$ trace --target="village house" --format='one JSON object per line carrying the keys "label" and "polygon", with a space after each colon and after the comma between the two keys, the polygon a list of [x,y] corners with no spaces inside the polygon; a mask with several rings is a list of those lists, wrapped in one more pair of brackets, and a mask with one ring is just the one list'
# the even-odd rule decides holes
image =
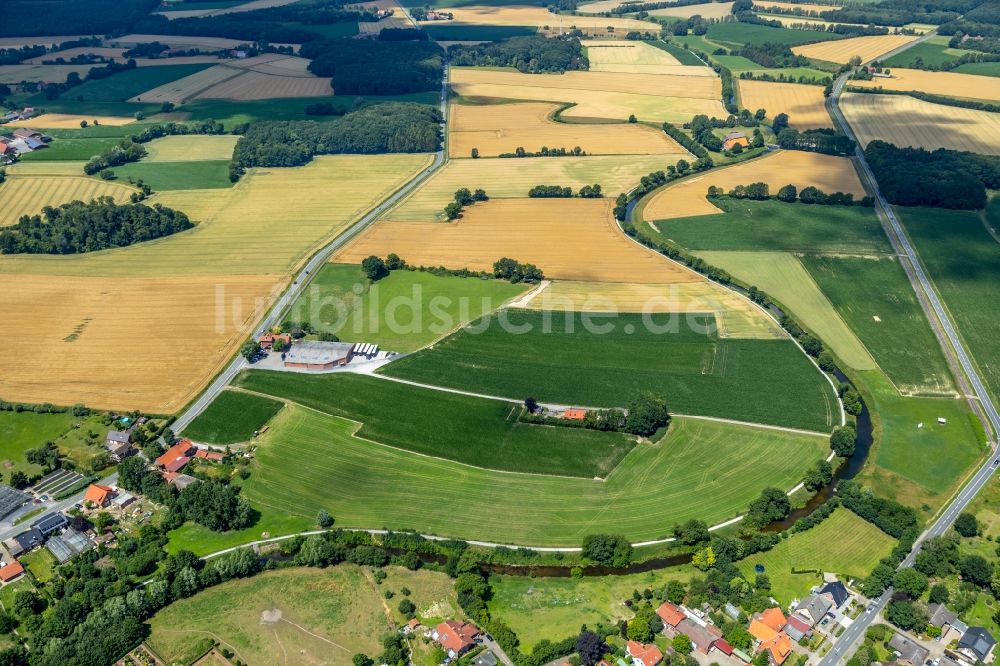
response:
{"label": "village house", "polygon": [[663,657],[662,653],[655,645],[651,644],[647,645],[633,640],[629,640],[626,647],[626,651],[632,662],[633,666],[655,666],[661,662]]}
{"label": "village house", "polygon": [[175,487],[179,490],[182,490],[193,483],[197,481],[197,479],[189,475],[177,472],[165,472],[161,475],[166,483]]}
{"label": "village house", "polygon": [[956,646],[956,652],[973,662],[992,663],[994,659],[993,651],[996,641],[984,627],[970,627],[963,635]]}
{"label": "village house", "polygon": [[185,466],[191,459],[194,447],[190,441],[186,439],[182,439],[178,443],[173,445],[163,454],[157,458],[154,463],[160,469],[168,473],[177,472]]}
{"label": "village house", "polygon": [[131,442],[131,431],[110,430],[106,437],[105,448],[109,454],[116,462],[120,462],[136,452]]}
{"label": "village house", "polygon": [[44,544],[45,536],[37,529],[32,528],[4,542],[12,556],[16,557],[24,553],[29,552],[38,547]]}
{"label": "village house", "polygon": [[64,514],[56,512],[52,512],[45,515],[31,523],[30,527],[39,531],[45,537],[49,536],[50,534],[67,526],[70,523]]}
{"label": "village house", "polygon": [[14,559],[0,568],[0,582],[6,584],[20,577],[25,571],[23,566],[18,560]]}
{"label": "village house", "polygon": [[812,633],[812,625],[800,616],[795,614],[791,614],[783,630],[793,641],[797,642],[805,638],[809,638]]}
{"label": "village house", "polygon": [[792,616],[808,624],[810,629],[821,621],[827,614],[833,606],[833,601],[827,596],[816,593],[803,600],[795,609]]}
{"label": "village house", "polygon": [[731,150],[738,145],[745,149],[750,147],[750,142],[746,135],[742,132],[732,132],[724,135],[722,146],[723,150]]}
{"label": "village house", "polygon": [[674,604],[669,602],[665,602],[657,608],[655,612],[662,619],[664,626],[664,631],[670,634],[670,630],[676,630],[677,626],[684,620],[686,616],[680,608]]}
{"label": "village house", "polygon": [[790,637],[784,632],[783,627],[787,624],[787,620],[779,608],[770,608],[760,613],[754,615],[748,628],[748,632],[756,639],[758,651],[767,651],[770,663],[779,666],[784,662],[791,653],[792,646]]}
{"label": "village house", "polygon": [[562,418],[566,420],[582,421],[586,418],[587,411],[582,409],[576,408],[569,408],[562,413]]}
{"label": "village house", "polygon": [[210,462],[219,462],[223,460],[225,456],[224,452],[213,451],[208,449],[198,448],[195,452],[193,457],[196,459],[206,460]]}
{"label": "village house", "polygon": [[474,625],[453,620],[448,620],[439,624],[433,631],[431,635],[432,639],[439,643],[451,659],[459,656],[470,650],[475,644],[475,639],[479,636],[479,631]]}
{"label": "village house", "polygon": [[96,484],[92,484],[86,489],[83,500],[84,504],[93,508],[105,508],[110,502],[114,495],[114,489],[107,486]]}
{"label": "village house", "polygon": [[896,632],[888,644],[898,655],[897,662],[910,666],[922,666],[927,658],[929,651],[921,646],[917,643],[899,633]]}
{"label": "village house", "polygon": [[819,592],[819,595],[825,596],[831,601],[833,606],[839,609],[850,599],[850,594],[844,584],[839,581],[828,582]]}
{"label": "village house", "polygon": [[273,349],[275,342],[281,341],[281,345],[278,346],[285,350],[291,345],[292,339],[290,334],[276,334],[268,332],[261,336],[258,341],[262,349],[269,351]]}
{"label": "village house", "polygon": [[722,632],[716,626],[705,623],[699,623],[689,617],[687,617],[677,625],[677,631],[687,636],[691,641],[692,645],[695,649],[703,654],[707,655],[710,651],[722,637]]}

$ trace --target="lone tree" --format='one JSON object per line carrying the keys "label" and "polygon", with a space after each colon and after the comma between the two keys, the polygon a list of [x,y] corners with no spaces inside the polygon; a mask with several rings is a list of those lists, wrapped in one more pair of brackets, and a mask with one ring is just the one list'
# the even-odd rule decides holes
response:
{"label": "lone tree", "polygon": [[830,440],[831,449],[840,457],[851,457],[854,453],[856,445],[857,433],[853,426],[848,426],[850,425],[836,428],[831,435]]}
{"label": "lone tree", "polygon": [[956,518],[954,525],[956,531],[963,537],[973,537],[979,535],[980,527],[976,518],[973,514],[963,512]]}
{"label": "lone tree", "polygon": [[330,515],[325,509],[321,509],[317,515],[317,524],[322,528],[329,528],[334,523],[333,519]]}
{"label": "lone tree", "polygon": [[578,637],[575,644],[576,651],[580,656],[580,661],[582,666],[593,666],[598,663],[603,655],[607,650],[607,646],[604,642],[603,638],[597,633],[584,629]]}
{"label": "lone tree", "polygon": [[524,401],[524,405],[528,412],[532,414],[536,413],[538,411],[539,407],[537,400],[533,397],[528,396]]}
{"label": "lone tree", "polygon": [[379,257],[372,255],[362,260],[361,265],[362,271],[367,278],[374,282],[388,275],[389,270],[384,261]]}

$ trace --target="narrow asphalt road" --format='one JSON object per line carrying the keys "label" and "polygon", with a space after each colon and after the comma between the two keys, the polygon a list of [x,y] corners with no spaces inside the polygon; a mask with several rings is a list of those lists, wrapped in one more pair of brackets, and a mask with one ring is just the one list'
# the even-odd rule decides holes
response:
{"label": "narrow asphalt road", "polygon": [[[984,416],[994,434],[1000,433],[1000,416],[944,305],[938,296],[893,208],[885,199],[859,145],[855,157],[863,178],[867,183],[876,200],[876,210],[932,326],[942,341],[946,342],[970,385],[970,403],[975,411]],[[907,567],[912,565],[923,541],[944,534],[981,489],[987,484],[1000,462],[994,453],[957,494],[931,526],[922,534],[900,566]],[[891,587],[870,604],[869,608],[846,630],[820,662],[818,666],[835,666],[850,655],[856,643],[861,640],[874,619],[888,604],[893,592]],[[856,140],[855,134],[839,108],[839,98],[849,77],[845,73],[835,82],[828,106],[834,121],[845,134]],[[886,55],[883,59],[907,49],[932,37],[936,33],[930,33]]]}

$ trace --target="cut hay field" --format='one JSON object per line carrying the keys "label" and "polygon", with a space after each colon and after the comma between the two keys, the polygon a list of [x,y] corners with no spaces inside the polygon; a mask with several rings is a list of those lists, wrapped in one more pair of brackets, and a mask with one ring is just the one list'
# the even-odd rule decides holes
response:
{"label": "cut hay field", "polygon": [[280,76],[255,72],[248,72],[235,78],[226,80],[203,91],[196,95],[196,99],[214,99],[254,100],[269,99],[312,97],[324,97],[332,94],[330,80],[311,76]]}
{"label": "cut hay field", "polygon": [[219,65],[215,65],[189,75],[146,90],[132,97],[127,101],[155,104],[169,103],[178,104],[182,103],[188,99],[193,98],[199,93],[219,83],[244,74],[244,70]]}
{"label": "cut hay field", "polygon": [[[607,34],[607,27],[612,26],[617,30],[626,31],[652,31],[658,35],[660,28],[658,23],[622,17],[559,16],[553,14],[543,7],[532,6],[506,5],[504,6],[471,6],[453,7],[448,9],[453,15],[453,20],[449,24],[504,26],[531,26],[542,28],[558,29],[561,19],[565,30],[570,30],[574,28],[590,33]],[[439,23],[423,21],[421,25]]]}
{"label": "cut hay field", "polygon": [[807,12],[815,12],[819,13],[838,9],[840,5],[832,4],[814,4],[785,2],[774,0],[754,0],[754,8],[765,9],[800,10]]}
{"label": "cut hay field", "polygon": [[357,263],[369,255],[385,256],[393,251],[414,265],[491,270],[494,262],[504,256],[536,264],[548,278],[603,282],[643,282],[662,284],[703,281],[700,275],[633,242],[621,232],[611,214],[612,201],[605,199],[526,199],[493,200],[467,208],[461,220],[451,223],[399,221],[390,217],[371,226],[332,258],[337,263]]}
{"label": "cut hay field", "polygon": [[23,215],[34,215],[40,213],[45,206],[56,206],[76,200],[88,201],[101,196],[110,196],[119,203],[127,202],[136,189],[122,184],[81,176],[24,176],[12,174],[0,187],[0,227],[14,225]]}
{"label": "cut hay field", "polygon": [[872,35],[796,46],[792,46],[793,53],[814,59],[841,64],[846,63],[855,56],[860,56],[863,62],[868,62],[877,58],[916,39],[913,35]]}
{"label": "cut hay field", "polygon": [[601,283],[558,280],[550,283],[520,307],[538,310],[589,312],[714,313],[720,338],[772,339],[784,338],[785,334],[776,322],[745,298],[711,281],[666,285],[631,283]]}
{"label": "cut hay field", "polygon": [[44,54],[31,58],[22,61],[22,64],[32,64],[41,65],[46,61],[52,61],[59,58],[63,58],[68,61],[75,57],[83,55],[93,55],[108,58],[123,59],[123,53],[125,49],[121,48],[97,47],[74,47]]}
{"label": "cut hay field", "polygon": [[840,99],[840,107],[862,145],[867,145],[871,140],[879,139],[904,147],[908,146],[921,147],[931,150],[942,148],[1000,156],[1000,114],[929,103],[906,95],[887,95],[855,93],[844,93]]}
{"label": "cut hay field", "polygon": [[[713,524],[740,514],[764,487],[792,488],[828,449],[826,438],[699,420],[676,418],[665,440],[635,447],[605,481],[487,471],[416,455],[352,437],[355,423],[299,408],[284,409],[260,441],[254,471],[244,487],[245,496],[262,509],[314,518],[320,508],[328,509],[340,526],[403,528],[462,538],[541,546],[579,546],[584,535],[601,532],[623,534],[633,541],[663,538],[673,525],[695,517]],[[462,511],[441,511],[440,506],[461,506]],[[747,476],[747,467],[757,471]]]}
{"label": "cut hay field", "polygon": [[45,113],[37,117],[26,120],[12,121],[4,125],[11,127],[28,127],[44,129],[79,129],[82,120],[90,124],[97,124],[105,126],[119,126],[128,125],[136,122],[134,117],[116,116],[102,116],[55,113]]}
{"label": "cut hay field", "polygon": [[[829,517],[813,528],[793,535],[769,551],[753,555],[736,564],[745,578],[753,579],[756,567],[761,564],[772,585],[772,593],[781,604],[789,604],[793,599],[806,597],[811,587],[822,582],[822,572],[838,573],[844,580],[864,578],[882,557],[887,557],[895,544],[894,539],[847,509],[838,507]],[[793,573],[793,571],[815,570],[821,573]]]}
{"label": "cut hay field", "polygon": [[287,321],[309,323],[315,330],[335,333],[341,340],[377,343],[384,349],[400,352],[414,351],[499,307],[527,290],[527,285],[512,285],[505,281],[449,276],[437,276],[427,272],[399,270],[373,284],[364,278],[357,264],[328,264],[322,268],[285,317]]}
{"label": "cut hay field", "polygon": [[382,217],[398,221],[445,221],[443,209],[459,187],[483,188],[492,199],[524,198],[535,185],[548,184],[572,187],[576,191],[584,185],[600,184],[605,198],[612,198],[638,184],[641,177],[675,163],[681,156],[643,155],[634,156],[610,155],[604,156],[515,158],[451,160],[409,196]]}
{"label": "cut hay field", "polygon": [[456,92],[465,97],[499,98],[513,100],[559,102],[576,104],[561,115],[565,118],[626,120],[633,113],[639,120],[655,122],[683,122],[700,113],[722,117],[725,113],[721,103],[721,84],[718,77],[639,74],[626,74],[614,72],[568,72],[564,74],[522,74],[518,72],[454,67],[451,71],[451,85]]}
{"label": "cut hay field", "polygon": [[[440,462],[470,468],[589,479],[608,476],[635,445],[635,438],[626,434],[575,428],[560,428],[522,423],[516,419],[523,409],[521,400],[511,402],[475,397],[415,386],[383,378],[350,373],[304,374],[270,371],[249,371],[236,378],[236,385],[263,394],[288,399],[315,410],[354,422],[354,435],[370,447],[375,442]],[[393,410],[384,410],[384,404],[393,404]]]}
{"label": "cut hay field", "polygon": [[961,98],[1000,101],[1000,86],[990,84],[990,80],[977,75],[952,72],[937,72],[900,68],[892,68],[892,78],[876,78],[870,81],[850,81],[851,87],[872,88],[882,88],[887,90],[918,91],[930,94]]}
{"label": "cut hay field", "polygon": [[673,7],[660,8],[649,11],[650,15],[657,16],[674,17],[687,19],[695,15],[699,15],[707,19],[721,19],[732,14],[732,7],[734,3],[730,2],[710,2],[710,3]]}
{"label": "cut hay field", "polygon": [[[451,582],[444,573],[411,571],[398,567],[388,567],[389,578],[377,587],[361,567],[342,564],[332,568],[295,568],[264,572],[251,578],[232,580],[171,604],[150,619],[151,633],[148,641],[153,650],[169,664],[191,663],[211,647],[213,640],[234,652],[237,658],[248,664],[285,664],[290,653],[294,654],[294,663],[304,666],[351,666],[354,653],[377,654],[381,648],[381,637],[406,620],[396,610],[389,611],[380,595],[383,589],[391,589],[398,594],[401,587],[409,587],[418,615],[433,624],[436,608],[457,608]],[[273,622],[262,619],[264,612],[279,610]],[[388,622],[387,613],[392,614],[392,626]]]}
{"label": "cut hay field", "polygon": [[800,130],[832,127],[832,121],[825,107],[825,100],[822,87],[813,85],[747,80],[737,80],[741,102],[744,107],[753,110],[764,108],[768,113],[768,118],[773,119],[778,113],[786,113],[789,118],[789,126]]}
{"label": "cut hay field", "polygon": [[829,382],[790,340],[751,340],[719,339],[713,315],[697,315],[612,313],[604,315],[511,309],[476,322],[431,347],[382,367],[378,373],[426,384],[513,398],[529,394],[546,403],[609,408],[626,406],[632,398],[646,391],[663,397],[672,410],[682,414],[716,417],[825,432],[840,421],[840,410]]}
{"label": "cut hay field", "polygon": [[583,40],[590,66],[589,71],[626,73],[698,76],[715,76],[708,67],[694,67],[682,62],[667,50],[639,41],[612,42],[599,40]]}
{"label": "cut hay field", "polygon": [[283,408],[283,402],[244,392],[224,391],[184,429],[184,436],[200,443],[209,443],[217,445],[228,445],[249,442],[257,431],[271,420]]}
{"label": "cut hay field", "polygon": [[628,0],[628,2],[622,0],[599,0],[595,2],[589,2],[578,5],[577,11],[586,14],[601,14],[605,12],[609,12],[624,4],[628,4],[629,1],[639,5],[639,0]]}
{"label": "cut hay field", "polygon": [[60,160],[56,161],[21,161],[6,167],[7,176],[39,176],[43,175],[54,176],[80,176],[83,172],[84,161]]}
{"label": "cut hay field", "polygon": [[170,136],[156,139],[145,144],[147,156],[143,158],[142,162],[186,162],[208,160],[228,160],[232,158],[232,154],[239,137],[232,135],[187,135],[183,136]]}
{"label": "cut hay field", "polygon": [[876,369],[876,365],[867,349],[839,315],[797,258],[790,253],[776,252],[703,252],[697,254],[709,263],[725,270],[739,279],[757,286],[792,312],[803,325],[812,331],[849,367],[858,370]]}
{"label": "cut hay field", "polygon": [[93,65],[87,64],[71,65],[36,65],[23,63],[14,65],[0,65],[0,84],[15,84],[24,81],[36,82],[57,80],[63,82],[71,72],[84,77]]}
{"label": "cut hay field", "polygon": [[[155,241],[124,248],[72,256],[22,255],[0,257],[0,290],[13,295],[4,304],[8,324],[32,329],[32,336],[12,342],[11,353],[0,360],[0,394],[4,399],[61,404],[84,402],[95,408],[132,408],[155,413],[170,413],[183,405],[225,361],[263,311],[273,290],[286,284],[288,274],[318,246],[341,231],[430,162],[426,155],[322,156],[303,168],[252,170],[235,188],[158,193],[152,201],[184,210],[199,224],[195,229]],[[149,339],[177,353],[150,355]],[[114,373],[94,373],[94,367],[115,367]],[[20,363],[26,353],[41,365]],[[290,220],[275,234],[275,220]],[[0,190],[17,180],[14,176]]]}
{"label": "cut hay field", "polygon": [[38,36],[0,37],[0,48],[8,49],[13,48],[18,49],[25,46],[43,45],[51,48],[57,44],[73,41],[92,36],[90,35],[60,35],[58,36]]}
{"label": "cut hay field", "polygon": [[865,192],[851,162],[846,158],[799,151],[781,151],[771,155],[720,169],[716,169],[661,189],[643,203],[640,212],[642,219],[650,221],[711,214],[720,212],[706,197],[708,186],[719,186],[727,191],[737,185],[755,182],[767,182],[773,191],[786,184],[794,184],[799,190],[810,185],[829,193],[839,191],[851,193],[860,198]]}
{"label": "cut hay field", "polygon": [[607,155],[648,154],[689,156],[686,150],[660,130],[644,125],[626,123],[614,124],[571,124],[554,121],[551,117],[562,108],[557,104],[539,102],[478,105],[452,104],[449,113],[449,152],[452,158],[468,158],[473,148],[477,148],[481,157],[495,156],[504,153],[513,153],[519,146],[530,152],[537,152],[544,146],[571,149],[579,145],[587,154]]}

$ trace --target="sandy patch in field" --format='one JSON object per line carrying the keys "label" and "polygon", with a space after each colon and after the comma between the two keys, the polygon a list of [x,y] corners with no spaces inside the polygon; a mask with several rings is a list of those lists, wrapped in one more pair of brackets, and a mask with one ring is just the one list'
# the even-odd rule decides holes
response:
{"label": "sandy patch in field", "polygon": [[711,170],[695,177],[661,189],[651,197],[642,210],[643,219],[649,221],[718,213],[718,209],[706,199],[708,187],[717,185],[727,191],[737,185],[755,182],[767,182],[773,192],[787,184],[794,184],[799,190],[810,185],[828,193],[839,191],[862,197],[865,192],[850,160],[846,158],[799,151],[781,151],[769,156],[755,159],[724,168]]}
{"label": "sandy patch in field", "polygon": [[115,126],[121,126],[134,123],[135,119],[131,117],[107,116],[79,115],[52,113],[45,113],[27,120],[18,120],[5,123],[6,127],[28,127],[44,129],[63,129],[67,128],[78,129],[82,120],[94,125],[95,119],[100,125]]}
{"label": "sandy patch in field", "polygon": [[412,264],[489,270],[497,259],[505,256],[538,265],[548,278],[605,282],[644,282],[665,284],[703,281],[700,275],[633,242],[620,231],[611,213],[613,201],[606,199],[507,199],[485,202],[467,208],[462,218],[453,223],[381,221],[370,227],[330,260],[339,263],[355,263],[372,254],[384,256],[393,251]]}
{"label": "sandy patch in field", "polygon": [[32,335],[14,336],[0,360],[0,396],[18,401],[63,404],[83,403],[95,408],[127,408],[156,413],[170,413],[180,408],[221,367],[252,321],[259,317],[271,292],[284,279],[278,276],[142,278],[76,278],[70,281],[58,276],[2,275],[0,289],[5,295],[5,323],[19,330],[30,330]]}
{"label": "sandy patch in field", "polygon": [[867,145],[871,140],[880,139],[902,147],[911,146],[931,149],[944,148],[1000,156],[1000,114],[929,103],[904,95],[843,93],[839,105],[862,145]]}
{"label": "sandy patch in field", "polygon": [[542,184],[568,186],[577,191],[584,185],[600,184],[605,197],[612,198],[636,185],[642,177],[653,171],[662,170],[677,161],[679,156],[611,155],[604,156],[477,159],[451,160],[399,204],[384,215],[385,219],[420,221],[445,221],[443,208],[452,199],[456,190],[461,187],[484,188],[490,198],[523,198],[534,185]]}
{"label": "sandy patch in field", "polygon": [[669,7],[652,10],[649,13],[654,16],[666,16],[684,18],[689,18],[696,15],[699,15],[707,19],[721,19],[731,15],[732,11],[733,2],[712,2],[703,4],[683,6],[679,7]]}
{"label": "sandy patch in field", "polygon": [[114,182],[109,182],[82,176],[30,176],[12,175],[0,187],[0,227],[13,225],[24,215],[34,215],[40,213],[45,206],[56,206],[78,200],[86,202],[101,196],[112,196],[117,203],[125,203],[136,189]]}
{"label": "sandy patch in field", "polygon": [[994,101],[1000,101],[1000,86],[993,77],[951,72],[937,72],[899,68],[890,68],[891,78],[874,78],[870,81],[848,81],[848,86],[864,88],[882,88],[887,90],[916,91],[937,95]]}
{"label": "sandy patch in field", "polygon": [[737,79],[742,105],[746,108],[753,110],[764,108],[772,120],[779,113],[788,113],[790,126],[798,130],[832,127],[832,121],[826,109],[822,87],[811,85],[747,80]]}
{"label": "sandy patch in field", "polygon": [[710,281],[665,284],[611,283],[579,282],[559,280],[550,283],[522,306],[529,309],[593,312],[692,313],[715,313],[720,338],[778,339],[786,337],[779,325],[747,299],[728,289]]}
{"label": "sandy patch in field", "polygon": [[835,40],[791,47],[793,53],[814,59],[841,64],[847,63],[853,56],[860,56],[863,62],[868,62],[879,57],[916,39],[914,35],[874,35]]}
{"label": "sandy patch in field", "polygon": [[699,113],[720,117],[726,115],[721,103],[721,81],[715,76],[686,76],[620,73],[614,72],[569,72],[559,75],[533,74],[496,70],[465,68],[452,68],[451,86],[461,96],[572,103],[576,105],[562,113],[564,118],[626,120],[631,113],[641,120],[656,122],[684,122]]}
{"label": "sandy patch in field", "polygon": [[480,156],[486,157],[513,152],[518,146],[535,153],[543,147],[571,149],[579,145],[587,154],[607,155],[644,154],[662,154],[687,155],[687,151],[661,131],[648,126],[628,123],[591,125],[560,123],[550,118],[561,106],[549,103],[512,103],[488,105],[472,105],[452,104],[449,113],[449,151],[452,157],[469,157],[473,148],[478,148]]}

